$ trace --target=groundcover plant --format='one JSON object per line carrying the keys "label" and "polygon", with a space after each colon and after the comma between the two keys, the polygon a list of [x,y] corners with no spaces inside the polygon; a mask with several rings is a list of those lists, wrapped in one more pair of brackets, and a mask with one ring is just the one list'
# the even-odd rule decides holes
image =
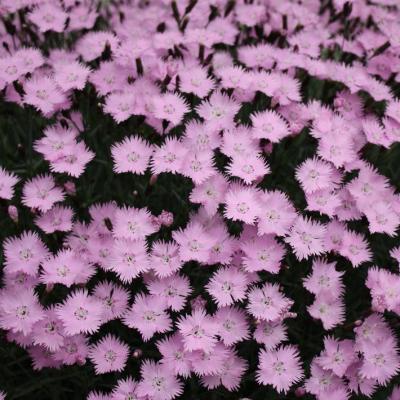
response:
{"label": "groundcover plant", "polygon": [[400,273],[400,193],[400,3],[396,0],[178,0],[81,0],[0,0],[0,233],[1,237],[0,336],[0,398],[53,400],[292,399],[400,399]]}

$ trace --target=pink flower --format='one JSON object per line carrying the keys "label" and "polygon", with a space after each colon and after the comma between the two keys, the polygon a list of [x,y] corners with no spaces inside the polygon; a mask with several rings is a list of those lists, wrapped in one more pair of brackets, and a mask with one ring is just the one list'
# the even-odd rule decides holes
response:
{"label": "pink flower", "polygon": [[137,240],[144,239],[156,231],[152,222],[150,212],[145,208],[139,209],[132,207],[124,207],[116,209],[115,215],[113,232],[115,237],[121,239]]}
{"label": "pink flower", "polygon": [[369,379],[376,379],[379,384],[385,384],[393,377],[397,375],[400,369],[400,360],[399,351],[397,346],[393,339],[390,337],[380,342],[375,346],[366,346],[363,352],[364,360],[360,372],[362,377]]}
{"label": "pink flower", "polygon": [[260,321],[257,325],[256,329],[254,333],[254,339],[259,343],[264,345],[267,350],[274,350],[279,344],[287,339],[287,328],[283,323],[279,322],[274,322]]}
{"label": "pink flower", "polygon": [[334,169],[332,165],[326,162],[320,160],[316,158],[305,160],[297,169],[296,172],[296,178],[300,183],[303,189],[307,193],[312,193],[318,190],[325,189],[333,189],[335,184],[337,183],[337,177],[335,176]]}
{"label": "pink flower", "polygon": [[199,309],[195,309],[191,314],[185,317],[180,317],[178,321],[177,326],[183,338],[184,343],[184,347],[186,351],[202,350],[206,352],[212,351],[217,341],[216,336],[218,333],[218,327],[214,320],[203,310]]}
{"label": "pink flower", "polygon": [[279,272],[281,265],[281,263],[285,255],[285,248],[280,244],[271,236],[264,235],[264,236],[257,238],[253,241],[246,242],[241,245],[241,249],[245,254],[243,258],[243,266],[245,270],[249,272],[266,271],[275,274]]}
{"label": "pink flower", "polygon": [[179,71],[180,85],[180,91],[187,93],[194,93],[197,97],[203,98],[207,96],[211,90],[215,88],[215,83],[211,77],[208,77],[207,70],[201,67],[197,67],[193,68],[189,68],[180,72]]}
{"label": "pink flower", "polygon": [[314,259],[312,267],[312,273],[305,278],[303,282],[304,287],[313,294],[318,295],[323,292],[331,293],[337,296],[343,294],[343,286],[342,277],[344,274],[344,272],[340,272],[335,269],[335,263],[329,263],[322,259]]}
{"label": "pink flower", "polygon": [[192,222],[185,229],[181,229],[173,232],[173,238],[179,246],[179,252],[180,260],[184,262],[194,260],[203,263],[207,263],[208,259],[209,259],[211,247],[213,243],[212,239],[198,222]]}
{"label": "pink flower", "polygon": [[40,211],[45,212],[51,209],[54,204],[63,200],[65,196],[64,191],[60,187],[56,186],[54,179],[51,175],[45,174],[47,175],[40,175],[25,183],[23,190],[23,195],[22,200],[23,204],[29,207],[34,208],[38,208]]}
{"label": "pink flower", "polygon": [[53,284],[58,283],[63,284],[68,287],[72,286],[74,284],[85,284],[95,272],[95,270],[93,266],[82,261],[72,250],[66,249],[58,252],[57,255],[49,257],[42,263],[41,281],[47,284]]}
{"label": "pink flower", "polygon": [[117,384],[114,388],[111,395],[111,400],[126,400],[130,398],[140,400],[144,400],[145,398],[141,396],[139,397],[137,392],[138,390],[138,384],[139,382],[130,377],[126,377],[128,378],[118,380]]}
{"label": "pink flower", "polygon": [[68,232],[72,229],[72,225],[73,211],[70,207],[66,207],[55,205],[48,211],[41,215],[35,219],[35,224],[47,234],[52,233],[58,231]]}
{"label": "pink flower", "polygon": [[203,102],[196,108],[197,113],[205,120],[207,124],[208,124],[215,129],[218,130],[224,129],[227,125],[229,126],[232,122],[234,117],[239,110],[240,106],[235,100],[220,92],[215,92],[211,95],[210,99]]}
{"label": "pink flower", "polygon": [[103,310],[102,321],[106,322],[122,317],[125,313],[128,307],[129,293],[126,289],[121,286],[108,281],[104,281],[97,284],[94,289],[93,296],[99,300],[103,305]]}
{"label": "pink flower", "polygon": [[189,108],[184,99],[179,95],[171,93],[166,93],[166,94],[153,97],[153,104],[154,108],[153,112],[154,116],[160,119],[164,119],[170,122],[174,126],[178,125],[182,120],[184,116],[189,110]]}
{"label": "pink flower", "polygon": [[331,337],[326,337],[324,340],[324,345],[325,349],[320,356],[316,358],[316,362],[325,370],[332,370],[334,374],[339,377],[343,377],[345,373],[348,368],[353,362],[357,361],[357,357],[354,351],[354,345],[352,341],[347,339],[345,340],[339,341]]}
{"label": "pink flower", "polygon": [[271,172],[269,167],[263,159],[262,156],[252,157],[247,155],[245,156],[235,156],[232,160],[227,167],[227,172],[232,176],[241,178],[248,185],[262,178]]}
{"label": "pink flower", "polygon": [[219,328],[218,334],[223,342],[226,346],[230,346],[238,342],[249,339],[249,328],[244,311],[234,307],[223,307],[219,308],[214,316],[214,318]]}
{"label": "pink flower", "polygon": [[230,305],[237,301],[243,300],[245,298],[247,289],[249,282],[246,274],[233,267],[229,267],[227,268],[220,268],[212,277],[206,287],[206,289],[217,303],[218,307]]}
{"label": "pink flower", "polygon": [[289,235],[285,238],[286,242],[290,244],[296,256],[300,260],[305,259],[312,255],[319,255],[325,252],[324,239],[326,232],[326,227],[320,223],[304,217],[298,217],[290,230]]}
{"label": "pink flower", "polygon": [[3,243],[5,259],[5,271],[8,273],[22,272],[32,276],[36,276],[40,265],[49,255],[49,251],[36,233],[28,231],[25,231],[19,238],[15,237],[8,237]]}
{"label": "pink flower", "polygon": [[18,182],[19,180],[17,176],[11,172],[6,171],[5,169],[0,167],[0,198],[7,200],[11,200],[14,195],[14,187]]}
{"label": "pink flower", "polygon": [[275,234],[279,236],[282,236],[288,233],[297,216],[295,209],[284,193],[279,191],[266,191],[259,194],[260,210],[258,217],[258,231],[260,235],[265,234]]}
{"label": "pink flower", "polygon": [[59,32],[63,32],[68,15],[60,7],[55,4],[49,3],[44,3],[38,7],[33,10],[29,15],[29,20],[39,27],[40,32],[52,31]]}
{"label": "pink flower", "polygon": [[110,269],[116,273],[121,281],[125,283],[133,282],[131,281],[136,278],[142,273],[148,270],[150,266],[147,251],[147,245],[145,241],[141,239],[140,240],[118,239],[114,241],[111,251]]}
{"label": "pink flower", "polygon": [[312,317],[316,319],[320,319],[323,325],[324,329],[328,330],[344,322],[345,318],[345,309],[343,301],[341,298],[337,298],[335,293],[329,293],[321,292],[315,299],[314,303],[306,308]]}
{"label": "pink flower", "polygon": [[208,375],[203,376],[201,380],[204,385],[209,389],[212,389],[222,385],[231,392],[238,389],[242,378],[246,371],[248,365],[246,361],[238,356],[233,350],[230,350],[228,355],[224,361],[222,369],[219,373]]}
{"label": "pink flower", "polygon": [[57,86],[53,78],[47,77],[33,77],[25,83],[24,89],[25,89],[24,103],[34,106],[37,110],[42,112],[46,116],[50,116],[61,107],[66,100],[66,98]]}
{"label": "pink flower", "polygon": [[253,127],[252,132],[254,138],[259,139],[268,139],[273,143],[277,143],[290,134],[287,123],[283,119],[279,114],[270,110],[266,110],[268,111],[259,112],[251,115],[251,119]]}
{"label": "pink flower", "polygon": [[169,172],[174,174],[182,172],[183,164],[188,151],[180,140],[172,138],[166,138],[164,143],[159,147],[154,149],[154,152],[150,161],[151,169],[154,174],[159,174],[162,172]]}
{"label": "pink flower", "polygon": [[71,294],[69,295],[62,305],[57,308],[56,312],[64,327],[65,332],[69,335],[75,335],[81,333],[93,333],[97,331],[101,324],[102,313],[103,311],[101,303],[95,298],[89,295],[86,290],[76,290]]}
{"label": "pink flower", "polygon": [[273,322],[285,317],[285,313],[289,310],[293,303],[293,302],[283,295],[280,291],[279,285],[267,283],[260,288],[255,287],[250,290],[248,294],[248,300],[249,302],[247,308],[251,315],[262,320]]}
{"label": "pink flower", "polygon": [[114,371],[122,371],[125,367],[129,353],[129,347],[113,335],[108,334],[94,345],[91,346],[89,353],[89,357],[95,367],[96,374],[101,374]]}
{"label": "pink flower", "polygon": [[179,254],[179,247],[176,243],[172,242],[154,241],[150,255],[150,265],[157,277],[163,278],[171,275],[175,272],[179,271],[182,266]]}
{"label": "pink flower", "polygon": [[55,74],[54,79],[58,85],[63,91],[67,91],[73,89],[82,90],[86,83],[88,77],[90,73],[90,69],[84,65],[78,62],[68,63],[69,64],[60,63],[55,66]]}
{"label": "pink flower", "polygon": [[162,356],[160,363],[167,366],[173,370],[174,374],[179,375],[186,378],[190,376],[191,370],[191,362],[187,352],[185,351],[184,346],[184,342],[182,337],[178,332],[173,335],[168,337],[157,342],[157,347]]}
{"label": "pink flower", "polygon": [[141,364],[141,370],[142,380],[139,382],[137,390],[138,395],[143,397],[147,396],[155,400],[171,400],[182,394],[183,388],[181,382],[177,379],[168,366],[161,364],[157,364],[152,361],[146,360]]}
{"label": "pink flower", "polygon": [[147,169],[153,150],[149,144],[136,136],[131,136],[126,138],[121,142],[114,144],[111,149],[112,156],[114,164],[114,171],[117,173],[129,172],[137,174],[144,174]]}
{"label": "pink flower", "polygon": [[224,216],[235,221],[241,221],[247,224],[254,225],[257,217],[261,210],[257,198],[258,191],[252,187],[245,187],[238,185],[236,185],[226,192],[225,203],[226,203],[225,207]]}
{"label": "pink flower", "polygon": [[188,278],[183,276],[174,275],[161,279],[157,279],[150,281],[148,285],[148,289],[151,295],[164,299],[167,306],[171,308],[172,311],[180,311],[184,308],[187,298],[192,290]]}
{"label": "pink flower", "polygon": [[14,289],[3,289],[0,293],[0,327],[15,332],[21,332],[25,335],[29,334],[32,330],[34,324],[44,318],[45,314],[38,300],[38,297],[32,290],[18,291]]}
{"label": "pink flower", "polygon": [[172,326],[172,322],[167,312],[165,311],[167,307],[164,299],[157,296],[150,296],[142,294],[138,294],[135,298],[133,305],[123,318],[123,321],[128,327],[137,329],[140,333],[144,341],[150,340],[156,332],[164,333],[171,330]]}
{"label": "pink flower", "polygon": [[54,307],[51,307],[47,309],[46,308],[44,318],[39,321],[33,326],[32,332],[33,344],[38,345],[45,346],[49,351],[53,352],[59,349],[64,343],[63,329],[61,321],[58,318]]}
{"label": "pink flower", "polygon": [[269,351],[261,350],[259,354],[259,368],[257,372],[257,382],[267,385],[271,385],[280,393],[287,393],[292,385],[300,381],[303,377],[303,371],[300,363],[298,350],[293,346],[290,345],[286,346],[282,346],[275,350]]}

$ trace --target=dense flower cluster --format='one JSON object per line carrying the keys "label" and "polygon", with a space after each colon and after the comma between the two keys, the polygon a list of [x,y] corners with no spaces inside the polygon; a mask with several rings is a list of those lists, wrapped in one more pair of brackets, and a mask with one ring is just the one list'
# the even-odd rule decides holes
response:
{"label": "dense flower cluster", "polygon": [[[307,393],[320,400],[344,400],[358,394],[371,396],[400,372],[398,337],[387,315],[400,315],[400,246],[383,256],[398,267],[390,268],[377,259],[369,240],[372,234],[396,241],[400,224],[400,195],[393,183],[363,156],[363,149],[372,144],[385,153],[400,141],[400,10],[396,1],[242,0],[117,1],[105,2],[58,0],[1,0],[0,87],[4,103],[11,103],[44,120],[39,138],[32,141],[29,151],[39,153],[47,168],[30,177],[12,169],[0,168],[0,195],[19,231],[3,240],[4,263],[0,293],[0,325],[9,340],[28,350],[35,370],[90,363],[97,375],[113,372],[121,374],[112,392],[96,390],[81,395],[91,400],[110,399],[170,400],[191,392],[187,382],[195,378],[208,391],[222,386],[228,391],[238,391],[244,379],[273,388],[283,396],[291,391],[300,397]],[[154,186],[163,175],[190,187],[187,198],[175,197],[193,211],[183,224],[167,207],[159,214],[147,203],[105,201],[94,193],[91,202],[83,205],[73,201],[90,163],[105,164],[111,175],[132,175]],[[86,102],[95,98],[103,119],[119,126],[133,120],[138,128],[124,136],[111,131],[112,144],[102,156],[87,144]],[[296,194],[286,192],[270,163],[270,156],[278,147],[282,158],[286,142],[305,136],[314,142],[314,153],[303,156],[292,176]],[[317,322],[324,341],[310,359],[305,359],[294,328],[299,311]],[[371,306],[348,314],[346,275],[355,268],[361,270],[356,285],[364,286]],[[286,277],[303,267],[302,278],[292,283],[313,300],[302,309],[291,294]],[[18,223],[21,209],[30,213],[31,228]],[[140,362],[140,374],[131,374],[130,361]],[[243,350],[251,342],[258,347],[249,358]],[[151,343],[155,346],[151,354],[139,349]],[[83,220],[77,209],[89,212],[90,219]],[[395,387],[391,399],[400,399],[399,389]]]}

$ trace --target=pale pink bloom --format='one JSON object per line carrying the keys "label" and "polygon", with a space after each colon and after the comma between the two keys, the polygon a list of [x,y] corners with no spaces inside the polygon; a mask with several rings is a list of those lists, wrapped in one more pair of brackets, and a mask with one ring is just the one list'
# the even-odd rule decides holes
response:
{"label": "pale pink bloom", "polygon": [[197,222],[192,222],[184,229],[174,231],[172,235],[174,239],[179,246],[179,252],[180,260],[184,262],[194,260],[203,263],[207,263],[210,255],[210,251],[213,244],[213,240],[207,233],[203,227]]}
{"label": "pale pink bloom", "polygon": [[188,278],[184,276],[180,276],[176,274],[162,279],[157,279],[150,281],[148,285],[148,289],[151,295],[165,299],[166,306],[171,308],[172,311],[180,311],[184,308],[187,298],[192,290]]}
{"label": "pale pink bloom", "polygon": [[258,382],[265,385],[271,385],[279,392],[287,393],[292,385],[299,382],[303,377],[303,372],[298,351],[294,346],[289,345],[287,346],[282,346],[275,350],[269,351],[261,350],[259,354],[259,367],[256,374]]}
{"label": "pale pink bloom", "polygon": [[22,291],[13,289],[3,289],[0,293],[0,327],[15,332],[21,332],[25,335],[29,334],[32,330],[34,324],[44,318],[45,314],[39,302],[38,297],[32,290],[26,290]]}
{"label": "pale pink bloom", "polygon": [[182,120],[185,114],[189,112],[189,108],[184,98],[179,95],[171,93],[165,93],[167,94],[160,95],[153,97],[153,113],[155,117],[160,119],[164,119],[170,122],[174,126],[178,125]]}
{"label": "pale pink bloom", "polygon": [[51,175],[45,174],[47,175],[40,175],[25,183],[23,190],[22,203],[27,206],[32,208],[36,208],[43,212],[50,210],[54,204],[63,200],[65,196],[64,191],[60,187],[56,186],[54,179]]}
{"label": "pale pink bloom", "polygon": [[341,341],[337,340],[332,337],[326,337],[324,340],[324,350],[319,357],[316,358],[316,362],[325,370],[330,370],[339,377],[343,377],[349,367],[353,362],[357,361],[357,357],[354,348],[354,344],[352,340],[346,339]]}
{"label": "pale pink bloom", "polygon": [[284,295],[280,290],[279,285],[275,284],[265,283],[261,288],[255,287],[250,290],[248,294],[248,300],[249,302],[247,308],[250,314],[257,318],[270,322],[274,322],[284,318],[286,314],[294,303]]}
{"label": "pale pink bloom", "polygon": [[237,356],[234,350],[229,350],[229,354],[224,361],[222,369],[219,373],[208,375],[203,376],[201,380],[204,385],[209,389],[213,389],[221,385],[225,387],[227,390],[231,391],[238,390],[241,380],[247,369],[248,364],[245,360]]}
{"label": "pale pink bloom", "polygon": [[191,314],[184,317],[182,316],[178,319],[177,326],[179,331],[183,338],[184,343],[184,347],[186,351],[202,350],[206,352],[212,351],[217,342],[216,336],[218,333],[218,325],[203,309],[195,309]]}
{"label": "pale pink bloom", "polygon": [[228,165],[226,170],[228,174],[232,175],[232,176],[241,178],[248,185],[254,182],[263,178],[271,172],[269,166],[265,161],[262,156],[253,157],[245,156],[237,156],[233,157],[231,162]]}
{"label": "pale pink bloom", "polygon": [[202,377],[208,375],[210,375],[222,373],[225,364],[229,355],[229,348],[225,347],[221,342],[217,342],[211,351],[198,350],[190,352],[189,356],[191,360],[192,368],[193,371],[197,376]]}
{"label": "pale pink bloom", "polygon": [[184,146],[189,149],[192,149],[198,151],[213,150],[217,148],[221,145],[221,138],[218,131],[217,131],[208,125],[200,122],[196,120],[191,120],[186,124],[185,129],[185,135],[183,141]]}
{"label": "pale pink bloom", "polygon": [[128,378],[118,380],[116,385],[113,390],[111,395],[110,400],[130,400],[128,399],[135,400],[133,399],[141,400],[145,400],[145,398],[137,394],[138,384],[139,382],[130,377],[126,377]]}
{"label": "pale pink bloom", "polygon": [[130,136],[112,146],[111,151],[114,164],[114,170],[116,173],[131,172],[137,174],[144,174],[147,169],[153,150],[151,146],[147,142],[136,136]]}
{"label": "pale pink bloom", "polygon": [[6,273],[13,273],[22,272],[32,276],[36,276],[40,265],[48,256],[49,252],[47,248],[39,237],[37,233],[28,231],[26,231],[19,237],[8,237],[3,243],[5,260],[4,264]]}
{"label": "pale pink bloom", "polygon": [[163,364],[157,364],[153,361],[145,360],[141,366],[141,373],[142,379],[139,383],[137,389],[137,395],[157,400],[171,400],[182,394],[183,390],[183,385],[176,377],[169,367]]}
{"label": "pale pink bloom", "polygon": [[171,336],[161,340],[156,343],[157,347],[162,356],[160,363],[165,365],[173,369],[175,375],[179,375],[186,378],[190,376],[191,370],[191,365],[190,358],[188,354],[184,348],[184,342],[182,337],[179,333],[175,333],[175,334]]}
{"label": "pale pink bloom", "polygon": [[355,268],[361,264],[372,260],[372,254],[370,250],[367,242],[363,235],[352,231],[345,231],[342,240],[342,247],[337,251],[344,257],[348,258]]}
{"label": "pale pink bloom", "polygon": [[279,322],[274,322],[260,321],[257,325],[256,329],[254,332],[254,339],[259,343],[264,345],[265,349],[270,350],[274,349],[282,342],[287,340],[287,328],[283,323]]}
{"label": "pale pink bloom", "polygon": [[257,225],[259,234],[275,234],[279,236],[282,236],[288,233],[294,222],[297,216],[295,209],[285,194],[280,191],[266,191],[259,194],[260,211],[258,215],[258,225]]}
{"label": "pale pink bloom", "polygon": [[203,102],[196,108],[197,113],[214,129],[219,130],[224,129],[228,125],[232,123],[234,117],[239,110],[240,106],[235,100],[226,95],[219,92],[215,92],[211,95],[210,99]]}
{"label": "pale pink bloom", "polygon": [[91,276],[95,274],[95,267],[84,262],[79,256],[75,254],[73,250],[66,249],[58,252],[56,255],[48,257],[42,264],[42,269],[40,278],[42,283],[51,284],[59,283],[69,287],[75,284],[83,284],[87,282]]}
{"label": "pale pink bloom", "polygon": [[160,147],[156,147],[152,156],[150,163],[151,171],[155,174],[159,174],[163,172],[169,172],[175,174],[180,173],[183,167],[183,163],[188,153],[188,149],[184,147],[183,143],[179,139],[171,138],[166,138],[164,143]]}
{"label": "pale pink bloom", "polygon": [[326,226],[316,221],[302,217],[298,217],[290,230],[289,235],[284,239],[292,248],[296,256],[300,260],[305,259],[312,255],[319,255],[325,252],[324,239],[326,232]]}
{"label": "pale pink bloom", "polygon": [[287,123],[284,120],[279,114],[274,111],[266,110],[266,111],[255,113],[251,115],[251,119],[253,127],[252,132],[254,138],[259,139],[268,139],[273,143],[277,143],[290,134]]}
{"label": "pale pink bloom", "polygon": [[230,346],[238,342],[249,339],[250,335],[248,322],[247,321],[245,312],[237,308],[233,307],[223,307],[219,308],[214,316],[214,318],[218,326],[218,334],[223,342],[226,346]]}
{"label": "pale pink bloom", "polygon": [[145,208],[137,209],[139,208],[129,207],[125,206],[116,210],[113,225],[113,233],[116,238],[121,239],[138,240],[143,239],[152,234],[157,230],[152,223],[150,212]]}
{"label": "pale pink bloom", "polygon": [[77,363],[81,365],[85,363],[88,355],[89,350],[88,341],[84,335],[79,334],[77,335],[69,336],[65,336],[63,346],[54,353],[53,358],[58,361],[62,361],[63,364],[68,365],[72,365]]}
{"label": "pale pink bloom", "polygon": [[1,167],[0,168],[0,198],[7,200],[11,200],[14,195],[14,186],[18,183],[19,179],[14,173],[8,171]]}
{"label": "pale pink bloom", "polygon": [[72,224],[73,212],[72,208],[63,206],[55,205],[48,211],[39,216],[35,220],[35,224],[47,234],[52,233],[58,231],[69,232],[72,228]]}
{"label": "pale pink bloom", "polygon": [[105,101],[104,108],[103,106],[104,112],[110,114],[113,118],[118,124],[123,122],[127,120],[136,113],[136,102],[137,100],[135,96],[132,92],[121,91],[119,92],[115,92],[108,95]]}
{"label": "pale pink bloom", "polygon": [[212,78],[208,77],[207,69],[200,67],[196,67],[194,68],[188,68],[184,70],[179,72],[180,84],[179,90],[186,93],[192,93],[201,98],[206,97],[209,93],[215,87],[215,83]]}
{"label": "pale pink bloom", "polygon": [[97,284],[93,291],[93,296],[99,300],[103,304],[103,308],[102,321],[106,322],[122,317],[125,313],[127,311],[129,298],[130,296],[128,290],[119,285],[113,283],[108,281],[104,281]]}
{"label": "pale pink bloom", "polygon": [[235,221],[241,221],[247,224],[254,225],[257,217],[260,213],[261,209],[257,199],[258,192],[256,188],[241,186],[236,184],[227,191],[225,198],[225,205],[224,216]]}
{"label": "pale pink bloom", "polygon": [[136,278],[142,273],[148,271],[150,267],[149,262],[149,258],[147,252],[147,243],[142,239],[137,240],[121,239],[116,239],[113,243],[111,250],[109,264],[110,262],[110,269],[116,273],[121,281],[125,283],[133,282],[131,281]]}
{"label": "pale pink bloom", "polygon": [[125,367],[129,353],[129,347],[119,339],[113,335],[108,334],[94,345],[91,346],[88,357],[94,365],[96,374],[100,374],[115,371],[122,371]]}
{"label": "pale pink bloom", "polygon": [[191,178],[196,185],[201,184],[211,177],[216,174],[216,170],[214,167],[214,154],[209,148],[208,151],[188,151],[186,154],[182,164],[181,171],[182,175]]}
{"label": "pale pink bloom", "polygon": [[56,311],[58,317],[62,323],[65,331],[69,335],[75,335],[81,333],[94,333],[100,328],[103,310],[103,307],[98,299],[88,294],[87,290],[76,290],[71,294],[69,295],[62,305],[59,306]]}
{"label": "pale pink bloom", "polygon": [[57,86],[53,78],[44,76],[45,77],[34,77],[24,83],[25,95],[23,99],[24,103],[31,105],[41,112],[46,116],[50,116],[66,102],[66,97]]}
{"label": "pale pink bloom", "polygon": [[318,190],[325,189],[334,189],[336,183],[338,183],[336,178],[337,178],[332,165],[316,158],[305,160],[297,169],[296,172],[296,178],[300,183],[303,189],[307,193],[312,193]]}
{"label": "pale pink bloom", "polygon": [[159,278],[163,278],[171,275],[181,269],[182,263],[179,254],[179,246],[175,242],[171,242],[155,241],[153,244],[150,255],[150,266],[154,272]]}
{"label": "pale pink bloom", "polygon": [[219,307],[234,304],[234,302],[243,300],[245,298],[247,289],[249,282],[246,274],[234,267],[229,267],[225,268],[220,268],[211,278],[205,288],[213,298]]}
{"label": "pale pink bloom", "polygon": [[343,293],[344,286],[342,281],[342,277],[344,274],[344,272],[340,272],[335,269],[336,263],[329,263],[322,259],[317,259],[313,261],[312,269],[312,273],[305,278],[303,282],[304,287],[313,294],[318,295],[323,292],[331,293],[337,296]]}
{"label": "pale pink bloom", "polygon": [[45,346],[49,351],[55,351],[59,349],[64,343],[63,328],[61,322],[56,315],[54,306],[49,308],[45,310],[44,318],[37,322],[33,327],[31,336],[35,345]]}
{"label": "pale pink bloom", "polygon": [[400,361],[399,350],[394,340],[390,337],[381,341],[375,346],[365,346],[363,353],[363,363],[360,370],[360,375],[368,379],[376,379],[379,384],[385,384],[393,377],[397,375],[400,369]]}
{"label": "pale pink bloom", "polygon": [[67,91],[73,89],[82,90],[85,86],[88,77],[90,73],[90,69],[84,65],[78,62],[68,63],[69,64],[60,63],[55,65],[55,72],[54,79],[58,85],[63,91]]}
{"label": "pale pink bloom", "polygon": [[316,297],[314,301],[307,309],[311,316],[316,319],[320,319],[325,330],[331,329],[334,327],[343,323],[345,319],[345,308],[343,300],[339,297],[338,299],[335,294],[322,292]]}
{"label": "pale pink bloom", "polygon": [[228,184],[225,178],[220,174],[215,174],[204,182],[200,184],[195,186],[190,195],[190,201],[194,203],[198,203],[202,204],[209,215],[212,216],[216,214],[218,209],[219,205],[223,203],[225,198],[225,193],[228,187]]}
{"label": "pale pink bloom", "polygon": [[245,254],[243,258],[243,266],[246,271],[250,272],[267,271],[273,274],[278,273],[281,267],[281,263],[285,255],[285,250],[284,246],[277,242],[272,236],[265,235],[257,238],[253,241],[244,242],[241,246],[241,249]]}
{"label": "pale pink bloom", "polygon": [[123,316],[123,321],[128,327],[137,329],[140,333],[144,341],[150,340],[156,332],[164,333],[171,330],[172,326],[172,322],[166,310],[167,306],[165,300],[157,296],[138,294],[135,298],[135,300],[129,311]]}
{"label": "pale pink bloom", "polygon": [[62,8],[55,3],[45,3],[34,9],[29,15],[29,20],[35,24],[39,28],[40,32],[54,31],[55,32],[63,32],[67,18],[68,18],[68,14],[64,12]]}

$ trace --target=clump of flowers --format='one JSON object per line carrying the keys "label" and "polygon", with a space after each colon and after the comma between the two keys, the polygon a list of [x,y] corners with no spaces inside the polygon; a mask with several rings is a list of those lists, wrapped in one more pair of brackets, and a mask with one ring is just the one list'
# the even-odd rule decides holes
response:
{"label": "clump of flowers", "polygon": [[[400,285],[400,151],[400,8],[395,1],[284,0],[258,1],[239,0],[71,1],[1,0],[0,5],[0,39],[1,140],[0,193],[3,226],[0,301],[0,327],[6,356],[13,357],[13,347],[29,356],[30,367],[37,375],[51,368],[61,377],[69,375],[69,369],[82,373],[89,385],[80,395],[89,400],[172,400],[176,398],[260,398],[281,396],[344,400],[360,396],[399,399],[400,352],[399,347]],[[5,381],[3,391],[19,399],[31,390]],[[10,362],[11,372],[27,356]]]}

